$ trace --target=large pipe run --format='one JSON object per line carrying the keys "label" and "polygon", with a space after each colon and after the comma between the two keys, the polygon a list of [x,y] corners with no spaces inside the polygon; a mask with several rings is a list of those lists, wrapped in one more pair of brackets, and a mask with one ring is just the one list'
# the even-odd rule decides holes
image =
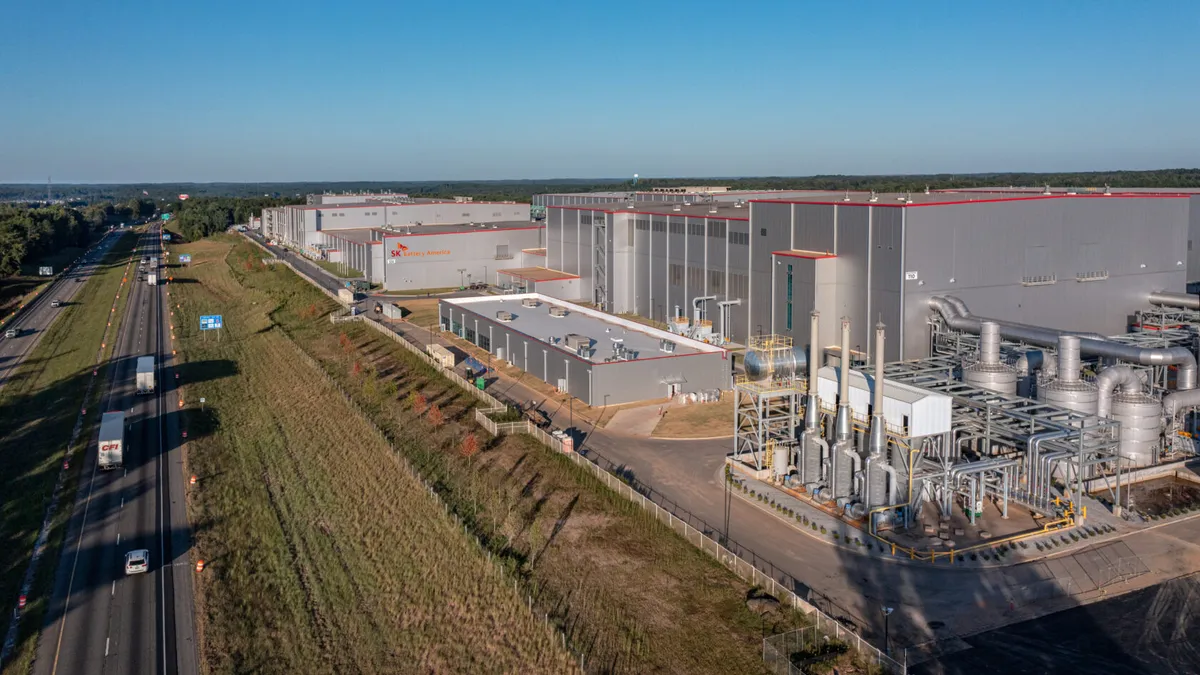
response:
{"label": "large pipe run", "polygon": [[[1197,364],[1195,356],[1186,347],[1154,348],[1144,348],[1111,341],[1089,335],[979,317],[970,314],[961,301],[956,298],[936,296],[929,299],[929,306],[940,314],[949,326],[957,330],[979,334],[982,321],[992,321],[998,324],[1002,336],[1030,344],[1052,347],[1057,346],[1060,335],[1078,337],[1080,353],[1150,366],[1177,365],[1177,389],[1182,391],[1195,389],[1197,382]],[[1060,367],[1059,378],[1063,376]]]}
{"label": "large pipe run", "polygon": [[1107,418],[1111,416],[1112,397],[1117,387],[1121,387],[1126,392],[1131,393],[1142,391],[1144,384],[1140,373],[1128,365],[1120,365],[1107,368],[1100,373],[1096,381],[1098,393],[1097,413],[1099,417]]}
{"label": "large pipe run", "polygon": [[1162,291],[1163,292],[1152,292],[1149,296],[1149,302],[1154,305],[1184,308],[1196,310],[1200,310],[1200,296],[1188,294],[1175,293]]}

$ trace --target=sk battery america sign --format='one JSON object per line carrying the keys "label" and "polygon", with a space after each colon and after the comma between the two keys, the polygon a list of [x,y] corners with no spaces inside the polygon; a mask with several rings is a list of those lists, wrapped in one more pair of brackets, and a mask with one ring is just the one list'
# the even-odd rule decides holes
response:
{"label": "sk battery america sign", "polygon": [[390,258],[426,257],[437,256],[447,256],[452,253],[446,249],[420,251],[414,250],[402,243],[397,242],[395,246],[390,252]]}

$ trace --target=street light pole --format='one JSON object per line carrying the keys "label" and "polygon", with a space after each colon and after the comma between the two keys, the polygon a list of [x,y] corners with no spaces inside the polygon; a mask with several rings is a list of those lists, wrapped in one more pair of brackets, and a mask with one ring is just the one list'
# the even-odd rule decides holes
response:
{"label": "street light pole", "polygon": [[890,648],[889,621],[890,615],[895,609],[891,607],[883,607],[882,609],[885,619],[885,654],[890,655]]}

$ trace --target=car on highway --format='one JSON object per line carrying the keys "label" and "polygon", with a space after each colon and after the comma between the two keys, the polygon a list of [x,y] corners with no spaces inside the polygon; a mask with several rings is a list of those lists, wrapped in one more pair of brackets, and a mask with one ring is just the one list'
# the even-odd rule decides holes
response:
{"label": "car on highway", "polygon": [[5,338],[13,338],[17,337],[20,333],[20,328],[10,328],[5,331]]}
{"label": "car on highway", "polygon": [[84,279],[81,277],[76,277],[75,282],[76,283],[83,283]]}
{"label": "car on highway", "polygon": [[56,299],[51,302],[51,307],[54,308],[58,308],[62,306],[62,302],[60,300]]}
{"label": "car on highway", "polygon": [[141,549],[127,552],[125,558],[125,571],[126,575],[138,574],[147,572],[149,567],[149,551],[145,549]]}

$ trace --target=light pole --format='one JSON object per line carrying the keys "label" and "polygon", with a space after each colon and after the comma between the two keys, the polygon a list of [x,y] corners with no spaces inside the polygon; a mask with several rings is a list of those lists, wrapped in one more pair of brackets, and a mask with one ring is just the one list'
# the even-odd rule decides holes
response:
{"label": "light pole", "polygon": [[465,268],[460,268],[457,270],[460,274],[460,288],[464,287],[465,285],[464,279],[463,276],[465,274],[466,270]]}
{"label": "light pole", "polygon": [[889,625],[889,619],[890,615],[894,610],[894,608],[885,606],[882,609],[885,619],[885,654],[891,655],[890,654]]}

